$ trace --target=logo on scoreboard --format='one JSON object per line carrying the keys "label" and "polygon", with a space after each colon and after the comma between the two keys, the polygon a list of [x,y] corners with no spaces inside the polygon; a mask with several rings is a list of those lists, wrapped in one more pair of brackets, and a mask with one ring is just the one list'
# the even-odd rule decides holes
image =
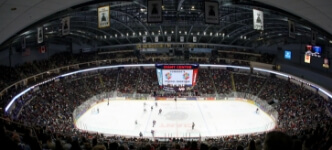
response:
{"label": "logo on scoreboard", "polygon": [[190,76],[189,73],[185,72],[183,75],[183,79],[188,80]]}
{"label": "logo on scoreboard", "polygon": [[169,72],[168,71],[165,75],[166,79],[169,80],[172,78],[172,74]]}

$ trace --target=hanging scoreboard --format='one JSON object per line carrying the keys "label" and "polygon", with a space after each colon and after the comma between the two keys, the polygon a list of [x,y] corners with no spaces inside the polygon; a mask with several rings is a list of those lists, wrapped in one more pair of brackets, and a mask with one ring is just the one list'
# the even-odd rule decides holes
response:
{"label": "hanging scoreboard", "polygon": [[195,85],[197,80],[196,80],[198,72],[198,69],[199,65],[197,64],[186,64],[182,65],[176,64],[177,65],[169,64],[156,64],[156,71],[158,79],[158,82],[160,86],[193,86]]}

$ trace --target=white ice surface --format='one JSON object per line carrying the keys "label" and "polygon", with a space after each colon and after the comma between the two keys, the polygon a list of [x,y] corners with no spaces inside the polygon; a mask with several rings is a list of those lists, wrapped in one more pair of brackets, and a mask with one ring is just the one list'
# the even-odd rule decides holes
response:
{"label": "white ice surface", "polygon": [[[144,137],[152,137],[151,130],[155,130],[155,137],[209,137],[229,135],[240,134],[247,134],[251,133],[262,132],[273,129],[275,125],[274,121],[264,112],[261,110],[256,114],[256,105],[241,101],[197,101],[157,101],[158,107],[154,106],[156,101],[128,100],[111,100],[107,106],[107,102],[103,102],[96,105],[90,109],[77,120],[76,127],[82,130],[86,130],[93,132],[103,133],[109,135],[138,136],[141,131]],[[156,120],[156,126],[152,127],[153,120]],[[194,129],[192,130],[192,122],[196,123]],[[162,109],[162,114],[158,114],[160,108]],[[100,113],[95,113],[98,107]],[[138,125],[134,124],[137,119]],[[151,106],[153,106],[153,110],[151,112]],[[147,105],[144,107],[144,101]],[[146,112],[143,111],[146,107]]]}

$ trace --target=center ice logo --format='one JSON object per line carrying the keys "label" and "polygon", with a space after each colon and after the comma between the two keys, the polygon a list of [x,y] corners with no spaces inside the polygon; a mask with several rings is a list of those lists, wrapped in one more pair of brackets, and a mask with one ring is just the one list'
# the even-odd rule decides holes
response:
{"label": "center ice logo", "polygon": [[189,77],[189,73],[185,72],[183,75],[183,78],[186,80],[188,80],[190,76]]}
{"label": "center ice logo", "polygon": [[170,80],[172,76],[173,75],[169,72],[165,74],[166,79],[169,80]]}

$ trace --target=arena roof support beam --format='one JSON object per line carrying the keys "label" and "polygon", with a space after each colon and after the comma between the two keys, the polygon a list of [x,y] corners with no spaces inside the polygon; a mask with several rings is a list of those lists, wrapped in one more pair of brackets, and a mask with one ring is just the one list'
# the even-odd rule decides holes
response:
{"label": "arena roof support beam", "polygon": [[[147,26],[143,24],[140,20],[135,17],[131,15],[130,14],[115,10],[110,10],[113,11],[124,14],[137,21],[138,21],[138,22],[145,30],[146,31],[150,33],[149,29],[146,27]],[[152,36],[151,38],[151,34],[147,35],[149,36],[151,41],[153,41]]]}

